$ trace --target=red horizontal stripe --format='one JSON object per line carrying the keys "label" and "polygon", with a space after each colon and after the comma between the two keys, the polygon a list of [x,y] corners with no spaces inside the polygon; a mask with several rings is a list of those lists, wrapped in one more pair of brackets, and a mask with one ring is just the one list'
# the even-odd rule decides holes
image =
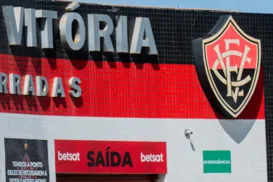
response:
{"label": "red horizontal stripe", "polygon": [[[142,64],[118,62],[109,62],[105,61],[97,62],[89,60],[69,60],[38,58],[22,57],[15,57],[11,55],[0,55],[0,71],[7,73],[16,73],[21,75],[24,81],[24,75],[29,74],[33,76],[39,75],[44,76],[48,79],[50,91],[52,87],[52,82],[54,77],[61,77],[63,80],[66,97],[54,99],[50,97],[21,96],[5,94],[0,96],[0,112],[32,114],[47,115],[82,116],[107,117],[125,117],[148,118],[219,118],[221,117],[210,105],[200,85],[195,69],[194,65],[174,64]],[[258,83],[256,91],[249,104],[242,114],[240,118],[264,118],[263,72]],[[74,76],[80,78],[82,82],[81,87],[83,91],[82,97],[78,99],[72,99],[68,94],[69,89],[68,84],[69,78]]]}

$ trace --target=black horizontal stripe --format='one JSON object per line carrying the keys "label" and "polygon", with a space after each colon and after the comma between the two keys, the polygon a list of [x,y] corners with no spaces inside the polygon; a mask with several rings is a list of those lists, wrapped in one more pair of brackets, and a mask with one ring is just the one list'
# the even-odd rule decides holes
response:
{"label": "black horizontal stripe", "polygon": [[[202,10],[183,10],[156,8],[124,7],[120,6],[118,11],[115,13],[108,11],[112,6],[92,4],[84,4],[83,2],[76,12],[80,13],[85,22],[87,32],[87,14],[107,14],[113,18],[118,15],[125,15],[129,17],[149,17],[151,22],[154,35],[159,55],[155,56],[122,54],[107,54],[102,52],[96,53],[92,53],[88,52],[87,37],[85,47],[80,52],[70,52],[64,49],[60,42],[59,28],[58,24],[59,20],[54,21],[54,41],[55,49],[51,50],[43,50],[39,48],[32,48],[18,47],[10,48],[8,45],[7,33],[5,27],[2,13],[2,9],[0,9],[0,17],[1,21],[0,32],[1,36],[0,47],[0,53],[5,54],[10,54],[22,56],[42,57],[68,59],[80,60],[82,59],[114,61],[143,63],[188,64],[193,64],[192,47],[192,40],[207,34],[217,21],[220,16],[228,13],[217,11],[214,12]],[[248,21],[245,21],[245,13],[229,13],[227,14],[232,14],[234,18],[242,29],[247,33],[256,38],[262,39],[264,37],[261,31],[257,30],[257,24],[266,20],[273,20],[273,16],[269,15],[251,14],[247,17]],[[1,5],[5,5],[22,6],[26,8],[30,8],[52,10],[58,11],[58,19],[65,13],[64,10],[68,3],[66,2],[49,2],[33,0],[10,0],[8,1],[0,0]],[[269,25],[268,23],[268,28],[272,29]],[[38,33],[38,41],[40,37]],[[113,37],[113,44],[115,41]]]}

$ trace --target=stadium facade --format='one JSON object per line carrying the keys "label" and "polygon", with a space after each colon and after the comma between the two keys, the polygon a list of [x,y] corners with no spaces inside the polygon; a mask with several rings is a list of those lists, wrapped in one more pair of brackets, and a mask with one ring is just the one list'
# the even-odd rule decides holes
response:
{"label": "stadium facade", "polygon": [[115,6],[95,4],[25,0],[0,0],[0,39],[0,182],[93,182],[97,181],[118,182],[191,182],[195,181],[226,182],[264,182],[273,180],[272,172],[273,86],[272,82],[273,28],[273,15],[220,11],[175,9],[145,7]]}

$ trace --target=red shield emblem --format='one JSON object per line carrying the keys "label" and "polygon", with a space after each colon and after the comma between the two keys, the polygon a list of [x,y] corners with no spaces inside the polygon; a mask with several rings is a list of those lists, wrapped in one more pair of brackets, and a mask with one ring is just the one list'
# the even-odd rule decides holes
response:
{"label": "red shield emblem", "polygon": [[248,35],[239,27],[231,16],[222,16],[210,32],[204,38],[200,38],[193,41],[193,50],[197,72],[203,88],[210,101],[216,108],[219,111],[225,116],[235,118],[242,112],[250,100],[255,90],[259,76],[261,61],[261,53],[260,40],[254,38]]}

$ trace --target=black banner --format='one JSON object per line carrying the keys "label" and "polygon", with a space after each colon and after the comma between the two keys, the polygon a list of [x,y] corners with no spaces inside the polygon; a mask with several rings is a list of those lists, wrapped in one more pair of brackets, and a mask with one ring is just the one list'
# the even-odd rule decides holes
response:
{"label": "black banner", "polygon": [[49,172],[48,155],[47,140],[39,140],[17,139],[9,139],[5,138],[5,150],[6,178],[6,182],[49,182]]}

